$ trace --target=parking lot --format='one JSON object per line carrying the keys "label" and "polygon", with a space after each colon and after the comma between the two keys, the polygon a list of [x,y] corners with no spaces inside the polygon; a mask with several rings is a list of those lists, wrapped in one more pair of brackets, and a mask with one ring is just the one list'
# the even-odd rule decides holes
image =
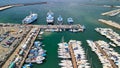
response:
{"label": "parking lot", "polygon": [[30,29],[29,27],[21,26],[16,26],[12,27],[5,27],[1,28],[5,31],[1,33],[0,34],[0,66],[2,63],[2,61],[3,63],[10,54],[18,45],[24,37],[28,32]]}

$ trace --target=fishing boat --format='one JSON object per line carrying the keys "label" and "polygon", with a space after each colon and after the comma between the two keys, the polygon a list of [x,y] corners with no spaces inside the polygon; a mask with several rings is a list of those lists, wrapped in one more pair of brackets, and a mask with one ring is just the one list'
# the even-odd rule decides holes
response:
{"label": "fishing boat", "polygon": [[53,25],[54,23],[54,13],[53,12],[49,10],[48,14],[47,12],[47,17],[46,18],[47,24]]}
{"label": "fishing boat", "polygon": [[67,18],[68,25],[69,23],[70,25],[74,23],[73,18],[69,17],[70,18]]}
{"label": "fishing boat", "polygon": [[63,24],[63,19],[60,14],[58,18],[57,17],[57,22],[59,25]]}

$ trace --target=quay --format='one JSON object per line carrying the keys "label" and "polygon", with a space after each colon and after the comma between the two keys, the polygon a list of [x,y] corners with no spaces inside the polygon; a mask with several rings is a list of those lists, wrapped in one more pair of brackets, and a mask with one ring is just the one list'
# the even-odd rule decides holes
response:
{"label": "quay", "polygon": [[98,21],[103,23],[109,25],[118,29],[120,29],[120,24],[117,23],[110,20],[106,21],[108,20],[100,19],[98,19]]}
{"label": "quay", "polygon": [[76,60],[73,49],[72,48],[72,44],[69,44],[69,48],[71,57],[72,58],[73,68],[78,68],[77,65]]}
{"label": "quay", "polygon": [[[39,28],[31,28],[31,30],[28,32],[27,36],[23,39],[23,41],[20,43],[20,45],[15,49],[15,51],[11,54],[11,56],[7,59],[7,61],[2,65],[2,68],[8,68],[13,61],[16,62],[16,61],[13,60],[16,59],[17,57],[19,57],[19,54],[18,54],[19,50],[22,48],[23,45],[26,44],[26,42],[29,38],[32,38],[29,40],[29,46],[28,46],[28,49],[27,49],[24,51],[24,55],[23,55],[24,57],[22,57],[22,59],[19,59],[21,61],[18,63],[18,68],[22,68],[22,66],[28,54],[30,49],[30,50],[33,44],[34,41],[35,40],[39,32],[40,29]],[[39,29],[36,31],[36,34],[34,34],[34,37],[30,35],[32,35],[31,33],[33,33],[34,32],[34,29]],[[18,59],[17,62],[18,62]],[[31,37],[30,36],[31,36]]]}
{"label": "quay", "polygon": [[64,29],[73,29],[71,28],[75,29],[74,28],[78,29],[82,27],[81,26],[80,24],[75,24],[77,25],[33,25],[31,26],[35,27],[33,26],[38,27],[41,29],[55,29],[59,28]]}
{"label": "quay", "polygon": [[0,24],[1,27],[16,26],[25,26],[36,27],[42,29],[46,31],[52,31],[53,28],[55,31],[65,30],[63,31],[70,29],[74,32],[79,32],[84,31],[85,27],[83,24],[83,26],[79,24],[67,25],[25,25],[15,24],[17,25],[13,24]]}
{"label": "quay", "polygon": [[117,10],[114,10],[107,12],[100,14],[102,15],[113,16],[114,16],[120,13],[120,9],[115,9]]}

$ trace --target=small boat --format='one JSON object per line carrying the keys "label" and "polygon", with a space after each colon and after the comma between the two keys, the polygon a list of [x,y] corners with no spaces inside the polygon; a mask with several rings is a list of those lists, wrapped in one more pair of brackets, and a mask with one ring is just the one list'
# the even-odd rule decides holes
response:
{"label": "small boat", "polygon": [[69,24],[73,24],[74,21],[73,20],[70,16],[69,18],[67,18],[68,25]]}
{"label": "small boat", "polygon": [[61,25],[62,23],[63,25],[63,19],[60,14],[59,17],[57,19],[57,23]]}
{"label": "small boat", "polygon": [[29,64],[25,64],[22,68],[31,68],[32,66],[32,64],[30,62]]}
{"label": "small boat", "polygon": [[116,45],[111,42],[109,42],[110,45],[114,47],[116,47]]}

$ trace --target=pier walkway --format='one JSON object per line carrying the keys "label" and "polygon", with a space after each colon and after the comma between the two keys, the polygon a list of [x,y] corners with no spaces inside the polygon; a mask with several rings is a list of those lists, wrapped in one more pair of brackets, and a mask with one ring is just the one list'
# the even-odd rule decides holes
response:
{"label": "pier walkway", "polygon": [[110,20],[107,21],[107,20],[102,19],[98,19],[98,21],[111,26],[116,28],[120,29],[120,24],[117,23]]}
{"label": "pier walkway", "polygon": [[0,23],[1,28],[2,27],[15,26],[25,26],[36,27],[42,29],[84,29],[82,25],[78,24],[68,25],[34,25],[28,24],[30,25],[26,25],[22,24],[24,25],[18,24],[6,24]]}
{"label": "pier walkway", "polygon": [[41,29],[83,29],[83,26],[79,25],[81,24],[78,24],[74,25],[28,25],[34,27],[39,27]]}
{"label": "pier walkway", "polygon": [[70,52],[72,58],[73,68],[78,68],[77,65],[76,60],[73,49],[72,48],[72,44],[69,44],[69,48]]}

